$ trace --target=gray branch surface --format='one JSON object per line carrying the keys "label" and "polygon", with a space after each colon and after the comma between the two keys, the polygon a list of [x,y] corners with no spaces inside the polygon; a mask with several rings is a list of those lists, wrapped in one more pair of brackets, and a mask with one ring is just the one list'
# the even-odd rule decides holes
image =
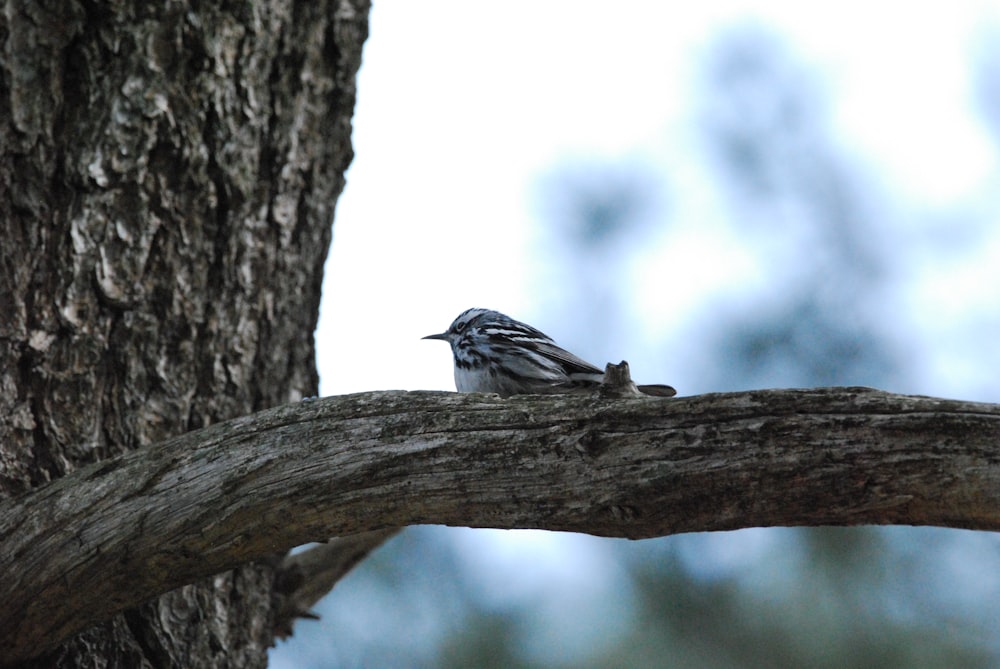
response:
{"label": "gray branch surface", "polygon": [[898,395],[862,388],[760,391],[669,399],[608,399],[597,396],[537,396],[502,399],[492,395],[388,391],[341,396],[280,407],[222,423],[81,469],[36,491],[0,505],[0,665],[32,657],[121,610],[198,579],[308,541],[425,523],[493,528],[539,528],[637,539],[683,532],[794,525],[908,524],[1000,530],[1000,405]]}

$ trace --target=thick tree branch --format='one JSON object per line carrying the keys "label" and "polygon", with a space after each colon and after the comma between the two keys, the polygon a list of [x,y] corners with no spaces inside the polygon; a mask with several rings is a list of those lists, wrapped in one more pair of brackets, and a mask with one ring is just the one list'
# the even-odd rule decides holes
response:
{"label": "thick tree branch", "polygon": [[780,525],[917,524],[1000,530],[1000,406],[894,394],[860,388],[718,394],[666,400],[560,396],[500,398],[476,394],[376,392],[330,398],[281,407],[213,426],[85,468],[0,507],[0,657],[9,663],[39,654],[70,634],[155,595],[247,561],[316,539],[423,523],[502,528],[542,528],[639,539],[682,532]]}

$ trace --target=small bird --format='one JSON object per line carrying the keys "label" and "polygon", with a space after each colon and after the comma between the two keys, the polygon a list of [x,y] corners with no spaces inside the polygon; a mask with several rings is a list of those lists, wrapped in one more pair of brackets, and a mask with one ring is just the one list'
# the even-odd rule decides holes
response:
{"label": "small bird", "polygon": [[[446,332],[427,336],[422,339],[435,339],[449,342],[453,351],[455,383],[458,391],[496,393],[503,397],[519,394],[581,393],[595,390],[604,380],[604,371],[561,348],[548,336],[531,326],[492,310],[473,308],[465,311],[457,317]],[[652,396],[671,397],[677,393],[670,385],[638,385],[639,392]]]}

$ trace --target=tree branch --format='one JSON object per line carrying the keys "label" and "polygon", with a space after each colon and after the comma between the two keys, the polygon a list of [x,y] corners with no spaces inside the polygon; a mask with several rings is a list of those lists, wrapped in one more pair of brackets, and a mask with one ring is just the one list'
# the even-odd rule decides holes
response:
{"label": "tree branch", "polygon": [[79,470],[39,490],[0,505],[0,657],[9,664],[42,653],[67,636],[161,593],[242,563],[316,539],[425,523],[498,528],[538,528],[642,539],[682,532],[783,525],[915,524],[1000,530],[1000,405],[896,395],[859,387],[717,394],[677,399],[604,399],[594,396],[532,396],[507,399],[478,394],[379,392],[336,397],[280,407],[216,425]]}
{"label": "tree branch", "polygon": [[276,585],[274,595],[278,601],[274,607],[275,617],[273,628],[275,637],[285,638],[291,635],[296,618],[319,618],[309,610],[315,603],[329,592],[335,584],[372,551],[403,528],[389,528],[336,538],[299,553],[287,555],[276,568]]}

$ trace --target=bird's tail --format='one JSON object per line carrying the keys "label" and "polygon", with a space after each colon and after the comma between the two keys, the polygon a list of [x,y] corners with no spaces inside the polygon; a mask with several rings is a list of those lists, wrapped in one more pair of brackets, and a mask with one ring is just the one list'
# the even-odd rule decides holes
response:
{"label": "bird's tail", "polygon": [[676,391],[672,386],[661,384],[652,384],[650,385],[638,385],[637,387],[640,392],[647,395],[661,397],[671,397],[676,395]]}

